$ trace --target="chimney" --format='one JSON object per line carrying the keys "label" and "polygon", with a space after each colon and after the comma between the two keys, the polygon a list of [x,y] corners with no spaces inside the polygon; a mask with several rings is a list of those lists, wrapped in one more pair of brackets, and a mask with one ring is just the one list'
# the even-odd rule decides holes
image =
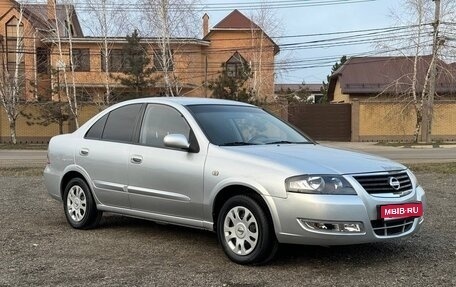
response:
{"label": "chimney", "polygon": [[203,20],[203,39],[209,32],[209,17],[207,13],[206,12],[202,18]]}
{"label": "chimney", "polygon": [[47,0],[47,17],[49,21],[55,20],[55,13],[56,9],[55,8],[56,4],[56,0]]}

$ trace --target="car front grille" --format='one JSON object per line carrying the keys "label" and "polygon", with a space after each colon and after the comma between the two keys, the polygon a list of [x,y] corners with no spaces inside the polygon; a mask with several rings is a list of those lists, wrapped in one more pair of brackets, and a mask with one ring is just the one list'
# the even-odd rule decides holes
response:
{"label": "car front grille", "polygon": [[[402,196],[406,195],[410,191],[412,190],[412,184],[411,180],[406,171],[398,171],[394,172],[390,172],[382,174],[358,175],[354,177],[367,192],[372,195],[379,194],[384,194],[389,193],[396,194]],[[400,184],[393,187],[391,181]]]}
{"label": "car front grille", "polygon": [[398,235],[406,232],[410,230],[412,227],[414,220],[414,218],[403,218],[405,219],[387,220],[389,221],[381,220],[375,220],[371,221],[371,224],[374,231],[376,235],[381,236],[389,236]]}

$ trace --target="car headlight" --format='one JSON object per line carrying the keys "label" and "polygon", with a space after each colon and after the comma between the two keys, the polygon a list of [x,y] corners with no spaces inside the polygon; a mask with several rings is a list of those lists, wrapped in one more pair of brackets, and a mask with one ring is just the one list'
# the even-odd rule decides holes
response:
{"label": "car headlight", "polygon": [[331,194],[352,195],[356,195],[355,191],[348,181],[340,175],[302,175],[288,178],[285,182],[287,191],[290,192],[304,193],[317,194]]}
{"label": "car headlight", "polygon": [[415,183],[415,186],[419,186],[419,184],[417,179],[413,172],[409,169],[407,170],[408,172],[408,174],[412,182]]}

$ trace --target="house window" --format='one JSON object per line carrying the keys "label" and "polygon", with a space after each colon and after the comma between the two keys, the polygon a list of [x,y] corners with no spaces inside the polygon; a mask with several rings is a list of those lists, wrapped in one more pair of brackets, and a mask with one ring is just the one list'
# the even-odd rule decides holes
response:
{"label": "house window", "polygon": [[16,67],[18,68],[21,75],[23,74],[25,68],[24,61],[24,40],[23,36],[24,28],[23,24],[19,22],[17,18],[13,17],[6,25],[6,38],[7,60],[8,70],[11,72],[15,71]]}
{"label": "house window", "polygon": [[165,70],[169,71],[173,71],[174,69],[173,57],[174,51],[172,50],[167,50],[165,54],[165,61],[163,55],[162,50],[155,50],[153,59],[154,69],[156,71],[165,71]]}
{"label": "house window", "polygon": [[49,49],[40,47],[36,49],[36,67],[37,73],[48,73],[49,71],[49,63],[50,53]]}
{"label": "house window", "polygon": [[77,93],[78,101],[81,102],[93,102],[90,94],[86,89],[82,88],[83,89],[77,89]]}
{"label": "house window", "polygon": [[237,77],[241,75],[244,71],[247,64],[247,61],[237,52],[235,52],[225,64],[226,68],[226,72],[229,77]]}
{"label": "house window", "polygon": [[[108,52],[108,67],[110,72],[122,72],[126,71],[127,67],[127,66],[126,56],[122,49],[113,49]],[[104,73],[106,71],[105,60],[105,55],[104,51],[101,51],[101,69]]]}
{"label": "house window", "polygon": [[64,32],[65,37],[69,37],[71,35],[73,38],[75,35],[75,33],[74,28],[72,23],[69,23],[66,19],[65,22],[65,34]]}
{"label": "house window", "polygon": [[72,52],[72,63],[74,66],[74,71],[79,72],[86,72],[90,71],[90,50],[88,49],[73,49]]}

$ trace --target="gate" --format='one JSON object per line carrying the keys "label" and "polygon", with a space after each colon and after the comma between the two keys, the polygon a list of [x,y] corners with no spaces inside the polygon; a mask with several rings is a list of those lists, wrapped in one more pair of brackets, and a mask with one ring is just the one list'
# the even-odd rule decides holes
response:
{"label": "gate", "polygon": [[313,139],[317,140],[340,141],[351,141],[351,104],[297,104],[289,106],[288,121],[292,124],[297,127],[308,135]]}

